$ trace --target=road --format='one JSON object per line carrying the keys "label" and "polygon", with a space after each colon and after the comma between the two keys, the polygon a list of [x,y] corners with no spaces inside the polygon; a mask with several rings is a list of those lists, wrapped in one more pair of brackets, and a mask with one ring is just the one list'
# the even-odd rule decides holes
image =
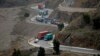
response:
{"label": "road", "polygon": [[66,50],[69,51],[82,53],[91,54],[100,54],[100,51],[92,49],[85,48],[75,47],[71,46],[67,46],[61,45],[61,48],[59,49],[66,51]]}
{"label": "road", "polygon": [[[41,25],[45,25],[50,26],[57,27],[57,25],[51,24],[49,21],[48,23],[40,22],[36,21],[36,17],[39,16],[37,15],[31,18],[32,19],[27,19],[26,22],[36,24]],[[37,14],[38,14],[38,12],[39,10],[37,5],[33,5],[35,6],[31,7],[31,9],[35,10]],[[44,8],[48,10],[48,16],[50,16],[50,15],[53,11],[53,9],[46,8]],[[68,26],[68,24],[66,23],[64,23],[64,26]]]}
{"label": "road", "polygon": [[[60,45],[60,50],[67,51],[77,52],[81,53],[92,54],[100,54],[100,51],[92,49],[84,48],[76,47],[68,46]],[[60,4],[58,8],[60,11],[64,11],[73,12],[87,12],[92,11],[97,9],[94,8],[76,8],[68,7],[64,7]],[[52,41],[48,41],[47,43],[47,41],[39,40],[39,42],[38,43],[34,43],[34,39],[32,39],[28,41],[29,44],[35,47],[40,47],[41,46],[47,49],[52,49],[53,46]],[[49,24],[45,24],[37,22],[33,19],[35,18],[33,16],[32,20],[27,20],[27,22],[32,23],[38,24],[41,25],[47,25]],[[33,8],[32,6],[33,10],[35,8],[36,11],[37,9],[37,7],[35,7]],[[53,26],[55,25],[50,25]]]}
{"label": "road", "polygon": [[63,6],[60,4],[59,3],[58,10],[62,11],[73,12],[87,12],[96,10],[96,8],[77,8],[71,7]]}
{"label": "road", "polygon": [[[35,17],[36,19],[35,15],[33,18],[30,19],[32,20],[28,19],[27,18],[26,22],[35,24],[39,25],[43,25],[48,26],[56,27],[58,26],[53,24],[47,23],[45,23],[36,21]],[[64,26],[68,26],[68,24],[66,23],[64,23]]]}
{"label": "road", "polygon": [[[100,54],[100,51],[92,49],[84,48],[78,47],[68,46],[60,45],[60,50],[67,51],[75,52],[88,54]],[[45,48],[48,49],[52,49],[53,46],[52,41],[48,41],[40,40],[36,43],[34,43],[34,40],[36,39],[30,39],[28,42],[29,44],[35,47],[40,47],[40,46]]]}

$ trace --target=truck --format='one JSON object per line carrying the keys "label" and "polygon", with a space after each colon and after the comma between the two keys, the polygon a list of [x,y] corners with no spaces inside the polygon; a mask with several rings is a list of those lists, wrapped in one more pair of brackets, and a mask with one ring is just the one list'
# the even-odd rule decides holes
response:
{"label": "truck", "polygon": [[37,38],[37,39],[42,40],[48,41],[53,39],[53,33],[52,33],[48,31],[42,31],[38,33]]}

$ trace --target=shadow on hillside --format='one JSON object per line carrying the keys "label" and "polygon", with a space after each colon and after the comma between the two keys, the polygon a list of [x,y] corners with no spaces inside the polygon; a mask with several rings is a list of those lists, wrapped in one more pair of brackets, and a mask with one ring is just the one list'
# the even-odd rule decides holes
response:
{"label": "shadow on hillside", "polygon": [[17,7],[22,6],[26,6],[32,3],[35,3],[29,0],[23,0],[21,1],[22,0],[17,1],[19,0],[15,1],[17,0],[13,1],[8,0],[10,1],[3,1],[1,0],[0,3],[0,8],[4,8]]}

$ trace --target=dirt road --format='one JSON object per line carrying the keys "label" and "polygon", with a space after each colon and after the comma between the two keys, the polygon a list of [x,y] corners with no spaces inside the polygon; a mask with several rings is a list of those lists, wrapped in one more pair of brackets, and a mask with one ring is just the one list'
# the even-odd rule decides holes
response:
{"label": "dirt road", "polygon": [[73,12],[87,12],[96,10],[96,8],[80,8],[68,7],[67,6],[65,7],[60,4],[58,7],[58,10],[62,11]]}

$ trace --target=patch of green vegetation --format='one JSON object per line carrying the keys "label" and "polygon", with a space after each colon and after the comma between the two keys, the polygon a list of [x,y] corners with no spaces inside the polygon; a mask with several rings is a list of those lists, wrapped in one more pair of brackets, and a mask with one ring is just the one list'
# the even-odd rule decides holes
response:
{"label": "patch of green vegetation", "polygon": [[71,36],[70,37],[72,38],[71,42],[72,40],[72,45],[75,46],[89,48],[93,48],[99,50],[100,50],[100,12],[96,11],[98,12],[94,11],[96,12],[81,13],[83,14],[81,15],[75,19],[71,21],[67,27],[65,27],[61,32],[60,30],[60,34],[62,34],[60,40],[60,41],[64,41],[61,39],[67,38],[63,35],[66,35],[70,33],[71,33]]}
{"label": "patch of green vegetation", "polygon": [[100,29],[100,16],[96,17],[93,19],[93,29],[97,29],[96,30]]}
{"label": "patch of green vegetation", "polygon": [[25,8],[21,8],[21,11],[18,13],[19,17],[18,17],[20,21],[22,21],[26,19],[26,18],[30,16],[30,11],[29,10]]}
{"label": "patch of green vegetation", "polygon": [[19,50],[15,49],[13,51],[12,56],[29,56],[35,52],[36,52],[37,48],[31,48],[33,49],[25,50],[21,50],[17,49]]}
{"label": "patch of green vegetation", "polygon": [[86,24],[90,24],[90,15],[88,14],[83,14],[83,20],[85,23]]}

